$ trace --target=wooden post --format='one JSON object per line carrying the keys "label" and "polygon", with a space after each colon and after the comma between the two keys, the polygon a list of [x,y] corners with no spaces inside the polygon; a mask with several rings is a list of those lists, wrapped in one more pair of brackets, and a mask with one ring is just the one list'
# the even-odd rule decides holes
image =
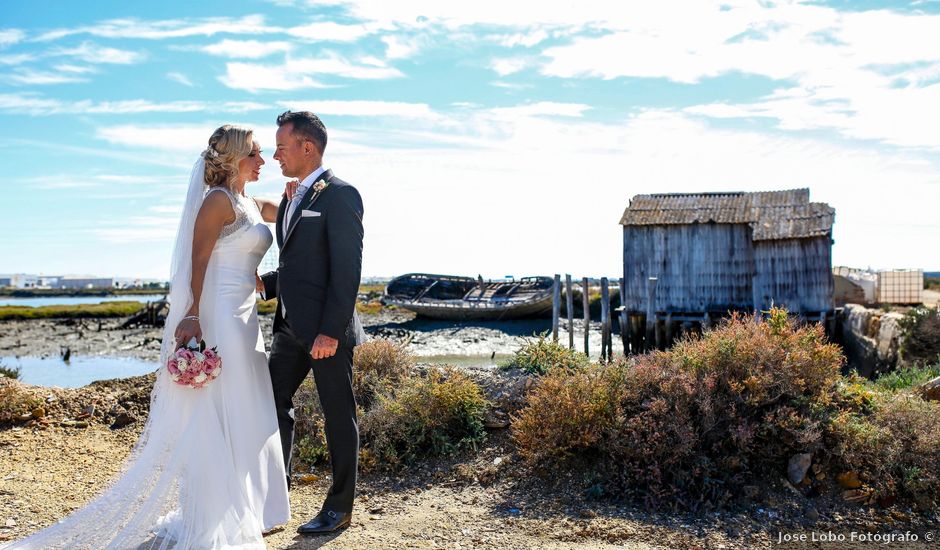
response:
{"label": "wooden post", "polygon": [[582,278],[582,298],[583,306],[584,340],[584,351],[585,355],[589,355],[590,314],[589,307],[589,281],[587,277]]}
{"label": "wooden post", "polygon": [[629,345],[628,317],[625,300],[625,280],[621,278],[618,280],[621,310],[619,318],[620,333],[623,347],[624,355],[628,355]]}
{"label": "wooden post", "polygon": [[553,342],[558,342],[559,319],[560,313],[560,275],[556,273],[554,277],[553,294],[553,307],[552,312],[553,316],[552,323],[552,332]]}
{"label": "wooden post", "polygon": [[673,340],[674,336],[672,322],[672,312],[666,314],[665,325],[665,347],[669,347]]}
{"label": "wooden post", "polygon": [[647,285],[647,301],[646,324],[646,336],[644,346],[644,351],[649,351],[653,349],[656,335],[655,325],[656,325],[655,301],[656,297],[656,288],[658,280],[656,277],[649,277]]}
{"label": "wooden post", "polygon": [[609,302],[609,282],[607,277],[602,277],[601,282],[601,312],[602,334],[602,339],[601,360],[606,362],[610,360],[610,325]]}
{"label": "wooden post", "polygon": [[574,336],[573,321],[574,317],[573,312],[573,307],[572,278],[570,274],[566,274],[565,277],[567,321],[567,328],[569,335],[569,349],[574,349]]}

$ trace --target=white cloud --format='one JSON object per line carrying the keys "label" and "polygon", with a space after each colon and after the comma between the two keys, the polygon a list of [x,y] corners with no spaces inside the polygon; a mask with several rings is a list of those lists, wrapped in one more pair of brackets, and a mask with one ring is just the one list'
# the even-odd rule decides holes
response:
{"label": "white cloud", "polygon": [[381,40],[386,46],[386,51],[385,55],[387,59],[405,59],[413,56],[423,47],[423,39],[413,36],[409,37],[398,35],[388,35],[382,37]]}
{"label": "white cloud", "polygon": [[11,54],[7,55],[0,55],[0,64],[5,65],[19,65],[37,59],[36,55],[30,54]]}
{"label": "white cloud", "polygon": [[524,33],[519,33],[492,37],[505,47],[511,47],[521,46],[529,48],[538,44],[548,39],[550,35],[545,29],[536,29],[536,30]]}
{"label": "white cloud", "polygon": [[56,64],[53,68],[57,71],[64,73],[79,74],[89,74],[97,72],[96,68],[91,67],[75,65],[71,64]]}
{"label": "white cloud", "polygon": [[533,61],[531,58],[521,57],[514,58],[507,58],[495,59],[491,61],[490,66],[498,75],[502,77],[517,73],[533,65]]}
{"label": "white cloud", "polygon": [[13,83],[27,85],[47,85],[69,83],[87,82],[89,79],[73,75],[59,72],[42,71],[31,69],[17,69],[14,73],[6,75],[6,78]]}
{"label": "white cloud", "polygon": [[233,58],[259,59],[280,52],[287,52],[291,50],[292,46],[289,42],[281,41],[264,42],[255,40],[233,40],[227,39],[218,43],[202,47],[201,50],[209,54]]}
{"label": "white cloud", "polygon": [[262,90],[280,90],[284,91],[308,88],[325,88],[327,85],[306,75],[293,72],[286,65],[276,66],[271,66],[249,63],[234,62],[226,64],[226,74],[219,78],[221,82],[231,88],[254,92]]}
{"label": "white cloud", "polygon": [[314,101],[297,100],[295,101],[281,101],[278,105],[293,110],[307,110],[323,115],[376,117],[391,116],[404,118],[427,119],[437,119],[441,116],[436,114],[424,103],[416,103],[377,101],[359,101],[355,100],[343,101],[332,100]]}
{"label": "white cloud", "polygon": [[548,102],[544,101],[525,105],[511,107],[490,109],[489,112],[498,117],[514,117],[547,116],[581,117],[585,111],[591,109],[590,105],[571,103]]}
{"label": "white cloud", "polygon": [[4,48],[22,41],[26,34],[21,30],[17,29],[0,29],[0,48]]}
{"label": "white cloud", "polygon": [[194,86],[193,82],[185,75],[179,72],[168,72],[166,75],[167,78],[185,86],[190,87]]}
{"label": "white cloud", "polygon": [[55,54],[63,56],[73,57],[88,63],[121,64],[131,64],[136,63],[144,59],[144,55],[141,53],[100,46],[90,42],[84,42],[79,46],[74,48],[57,50]]}
{"label": "white cloud", "polygon": [[289,35],[308,41],[323,41],[346,42],[353,42],[367,35],[374,33],[377,29],[374,25],[345,25],[332,22],[317,22],[309,24],[296,26],[286,29],[286,31]]}
{"label": "white cloud", "polygon": [[251,91],[268,90],[294,90],[306,88],[322,88],[330,86],[322,80],[329,77],[337,77],[355,79],[385,79],[405,76],[395,68],[386,66],[383,61],[373,58],[363,58],[356,64],[334,53],[327,53],[323,56],[318,58],[288,58],[282,65],[270,65],[251,63],[226,63],[226,73],[220,80],[229,87]]}
{"label": "white cloud", "polygon": [[270,108],[269,105],[251,102],[218,102],[190,101],[154,102],[142,99],[98,102],[87,100],[70,101],[47,98],[34,94],[0,94],[0,112],[41,116],[64,114],[132,114],[157,112],[168,113],[209,112],[222,112],[239,113]]}
{"label": "white cloud", "polygon": [[162,151],[191,153],[194,157],[206,147],[207,140],[215,129],[213,125],[148,125],[127,124],[112,126],[104,126],[96,128],[96,137],[112,144],[128,147]]}
{"label": "white cloud", "polygon": [[152,21],[145,21],[133,18],[117,19],[105,21],[92,25],[73,28],[58,29],[47,32],[37,37],[37,41],[50,41],[73,35],[84,34],[106,38],[161,39],[197,36],[211,36],[222,33],[237,34],[264,34],[272,30],[264,24],[264,17],[260,15],[249,15],[240,18],[224,17],[197,19],[183,19]]}

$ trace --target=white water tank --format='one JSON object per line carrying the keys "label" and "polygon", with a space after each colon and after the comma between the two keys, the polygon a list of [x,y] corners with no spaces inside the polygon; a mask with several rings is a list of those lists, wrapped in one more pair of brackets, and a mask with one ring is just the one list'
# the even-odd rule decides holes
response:
{"label": "white water tank", "polygon": [[905,270],[883,270],[878,272],[877,302],[884,304],[921,304],[923,300],[924,274],[922,269],[907,269]]}

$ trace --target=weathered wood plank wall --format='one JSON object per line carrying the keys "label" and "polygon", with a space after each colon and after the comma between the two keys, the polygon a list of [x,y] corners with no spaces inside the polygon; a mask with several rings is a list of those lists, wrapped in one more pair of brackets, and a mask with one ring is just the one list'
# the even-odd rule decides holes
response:
{"label": "weathered wood plank wall", "polygon": [[646,312],[647,282],[650,276],[659,278],[654,307],[655,311],[696,312],[714,311],[722,312],[732,309],[749,309],[753,302],[752,283],[755,267],[750,227],[743,224],[714,224],[710,223],[666,226],[624,226],[624,269],[625,305],[629,311]]}
{"label": "weathered wood plank wall", "polygon": [[831,243],[828,237],[817,238],[763,241],[755,242],[755,256],[756,274],[754,280],[754,295],[759,302],[758,307],[763,310],[768,309],[772,304],[785,307],[792,312],[821,312],[833,310],[832,298],[834,285],[831,267]]}

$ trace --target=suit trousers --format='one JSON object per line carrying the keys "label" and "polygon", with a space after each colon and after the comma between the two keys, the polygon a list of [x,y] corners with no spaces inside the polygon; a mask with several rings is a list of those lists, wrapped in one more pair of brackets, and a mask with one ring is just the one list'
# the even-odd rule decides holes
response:
{"label": "suit trousers", "polygon": [[311,358],[310,351],[291,331],[289,324],[285,322],[274,334],[269,361],[269,366],[286,470],[290,479],[294,426],[293,397],[306,376],[312,370],[325,421],[325,433],[331,464],[333,481],[322,509],[351,513],[355,494],[359,445],[356,405],[352,382],[353,347],[339,347],[335,355],[329,358],[316,360]]}

